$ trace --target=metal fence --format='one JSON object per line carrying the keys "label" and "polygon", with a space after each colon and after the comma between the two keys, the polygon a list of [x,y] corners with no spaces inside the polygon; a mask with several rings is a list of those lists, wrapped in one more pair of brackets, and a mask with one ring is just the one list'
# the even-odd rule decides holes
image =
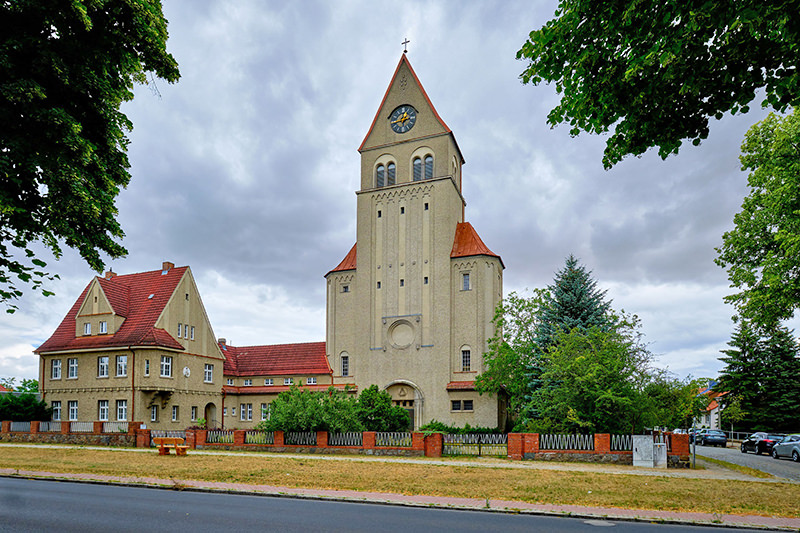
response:
{"label": "metal fence", "polygon": [[206,443],[213,444],[233,444],[234,440],[234,434],[233,430],[208,430],[206,436]]}
{"label": "metal fence", "polygon": [[185,430],[162,430],[152,429],[150,435],[151,433],[151,439],[150,446],[154,448],[155,444],[153,441],[154,438],[164,437],[175,438],[183,438],[185,441],[186,435]]}
{"label": "metal fence", "polygon": [[249,430],[245,432],[244,444],[274,444],[274,432],[268,431]]}
{"label": "metal fence", "polygon": [[12,421],[11,424],[10,431],[15,432],[30,432],[31,426],[31,422],[17,421]]}
{"label": "metal fence", "polygon": [[128,433],[128,422],[104,422],[102,432],[105,433]]}
{"label": "metal fence", "polygon": [[308,432],[286,432],[284,435],[284,444],[289,445],[316,446],[317,442],[317,433],[313,431]]}
{"label": "metal fence", "polygon": [[539,447],[540,450],[569,450],[594,451],[594,434],[540,434]]}
{"label": "metal fence", "polygon": [[443,434],[443,447],[442,451],[443,455],[466,455],[489,456],[507,456],[508,452],[508,438],[507,434]]}
{"label": "metal fence", "polygon": [[60,432],[62,427],[60,421],[44,421],[39,423],[39,432]]}
{"label": "metal fence", "polygon": [[72,421],[70,424],[70,433],[93,433],[94,429],[94,422],[87,422]]}
{"label": "metal fence", "polygon": [[409,432],[376,432],[376,446],[383,447],[412,447],[412,434]]}
{"label": "metal fence", "polygon": [[658,433],[653,435],[653,439],[655,444],[666,444],[667,450],[669,453],[672,448],[671,443],[672,439],[671,438],[671,434],[662,433]]}
{"label": "metal fence", "polygon": [[329,433],[328,438],[328,446],[343,446],[360,447],[363,443],[363,433],[359,432],[347,432],[343,433]]}
{"label": "metal fence", "polygon": [[624,435],[612,434],[610,437],[610,449],[612,452],[619,451],[633,451],[633,440],[632,435]]}

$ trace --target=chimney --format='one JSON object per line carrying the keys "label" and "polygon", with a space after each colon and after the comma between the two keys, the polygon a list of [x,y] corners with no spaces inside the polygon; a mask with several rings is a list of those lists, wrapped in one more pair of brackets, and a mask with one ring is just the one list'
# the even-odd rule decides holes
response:
{"label": "chimney", "polygon": [[226,339],[224,338],[219,338],[218,340],[218,344],[225,345],[226,345]]}
{"label": "chimney", "polygon": [[162,273],[165,273],[176,266],[173,263],[164,261],[162,264]]}
{"label": "chimney", "polygon": [[118,275],[112,271],[114,270],[110,270],[105,273],[104,277],[106,280],[110,280],[115,276]]}

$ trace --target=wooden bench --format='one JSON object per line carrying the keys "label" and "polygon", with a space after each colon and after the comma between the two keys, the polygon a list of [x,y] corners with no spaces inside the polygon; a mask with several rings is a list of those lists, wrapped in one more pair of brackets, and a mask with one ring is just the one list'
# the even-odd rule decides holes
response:
{"label": "wooden bench", "polygon": [[152,440],[159,448],[159,455],[170,455],[170,450],[173,448],[178,456],[186,456],[189,446],[184,445],[184,439],[179,437],[156,437]]}

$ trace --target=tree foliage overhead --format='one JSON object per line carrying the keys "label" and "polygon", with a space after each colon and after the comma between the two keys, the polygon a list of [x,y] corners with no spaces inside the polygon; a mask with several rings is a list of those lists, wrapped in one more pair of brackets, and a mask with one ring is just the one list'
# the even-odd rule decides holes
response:
{"label": "tree foliage overhead", "polygon": [[175,59],[166,52],[167,26],[159,0],[16,0],[0,3],[0,185],[0,300],[13,312],[13,300],[22,296],[21,283],[39,289],[51,276],[44,271],[45,263],[34,255],[30,245],[38,241],[60,258],[62,243],[77,250],[93,270],[102,271],[104,264],[101,253],[114,258],[127,253],[118,241],[124,234],[116,219],[115,197],[129,181],[126,133],[133,125],[120,110],[120,104],[133,98],[133,83],[146,83],[147,72],[174,83],[180,77]]}
{"label": "tree foliage overhead", "polygon": [[749,170],[748,183],[750,190],[734,220],[734,229],[724,234],[722,247],[718,248],[717,264],[727,269],[732,286],[741,290],[725,299],[736,305],[741,316],[765,327],[770,327],[782,320],[791,318],[800,304],[800,111],[796,108],[791,115],[780,117],[772,114],[752,127],[745,136],[740,159],[743,170]]}
{"label": "tree foliage overhead", "polygon": [[691,140],[695,146],[709,135],[709,117],[721,118],[725,112],[746,112],[757,91],[764,89],[767,96],[762,103],[779,111],[800,104],[800,17],[800,0],[744,0],[736,2],[725,0],[561,0],[554,19],[532,32],[516,56],[529,62],[521,76],[523,83],[554,82],[562,101],[548,114],[548,124],[570,123],[570,134],[610,132],[603,158],[604,167],[609,168],[629,154],[639,155],[652,147],[658,147],[661,158],[677,152],[683,140]]}

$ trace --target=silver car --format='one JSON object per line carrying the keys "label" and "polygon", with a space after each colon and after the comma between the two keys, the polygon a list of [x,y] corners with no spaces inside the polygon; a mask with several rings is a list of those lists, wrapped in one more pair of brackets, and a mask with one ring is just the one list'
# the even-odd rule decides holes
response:
{"label": "silver car", "polygon": [[800,462],[800,434],[794,434],[784,437],[780,442],[773,444],[772,453],[773,458],[777,459],[781,457],[791,457],[793,461]]}

